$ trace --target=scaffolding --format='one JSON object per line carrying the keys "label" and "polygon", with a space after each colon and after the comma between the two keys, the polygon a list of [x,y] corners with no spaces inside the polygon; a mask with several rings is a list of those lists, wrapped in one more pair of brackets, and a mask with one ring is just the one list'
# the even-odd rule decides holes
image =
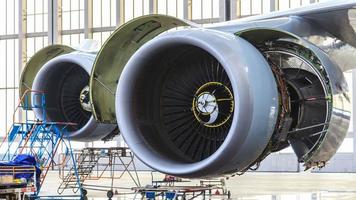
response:
{"label": "scaffolding", "polygon": [[[46,119],[46,108],[45,93],[38,91],[27,90],[21,98],[17,106],[13,115],[13,124],[0,145],[0,148],[6,148],[6,150],[2,157],[2,161],[10,162],[18,155],[23,154],[29,155],[35,158],[37,165],[41,171],[38,181],[36,177],[29,194],[34,199],[39,198],[40,189],[44,182],[48,172],[51,168],[62,165],[60,163],[56,163],[55,158],[59,145],[63,144],[66,148],[67,153],[74,164],[73,168],[76,169],[74,157],[71,146],[70,139],[67,133],[67,126],[76,124],[64,122],[48,122]],[[34,117],[34,115],[30,115],[33,109],[40,109],[43,114],[43,120]],[[30,98],[40,98],[39,104],[30,103]],[[6,194],[12,192],[8,186]],[[27,190],[23,192],[22,197],[29,192]],[[74,175],[78,177],[78,172],[74,170]],[[25,120],[16,120],[16,116],[21,116],[18,118]],[[79,177],[77,183],[80,189]],[[19,169],[13,169],[14,173]],[[79,198],[83,196],[81,191]]]}
{"label": "scaffolding", "polygon": [[[126,172],[136,187],[140,187],[140,181],[136,169],[133,153],[126,147],[97,148],[92,148],[88,147],[74,153],[74,157],[75,157],[80,185],[83,189],[84,193],[87,193],[87,190],[103,191],[107,192],[107,196],[110,200],[115,194],[125,194],[123,193],[119,193],[118,190],[126,190],[130,191],[131,187],[120,187],[114,186],[114,180],[121,179]],[[69,165],[63,165],[59,172],[59,176],[62,181],[57,191],[60,195],[67,189],[72,189],[73,193],[78,191],[78,185],[73,184],[78,180],[73,174],[73,166]],[[110,185],[96,184],[97,185],[85,183],[87,181],[98,181],[104,179],[110,179]],[[61,160],[66,160],[67,155],[63,154]]]}
{"label": "scaffolding", "polygon": [[145,200],[143,199],[152,200],[160,199],[164,200],[195,199],[197,198],[202,199],[209,199],[217,197],[230,199],[232,193],[227,189],[225,181],[223,178],[217,179],[209,179],[207,180],[203,179],[199,181],[199,184],[193,183],[188,179],[184,179],[169,175],[165,175],[164,179],[157,179],[154,177],[155,171],[151,171],[151,185],[147,185],[143,187],[135,187],[131,190],[135,191],[133,199],[138,199]]}

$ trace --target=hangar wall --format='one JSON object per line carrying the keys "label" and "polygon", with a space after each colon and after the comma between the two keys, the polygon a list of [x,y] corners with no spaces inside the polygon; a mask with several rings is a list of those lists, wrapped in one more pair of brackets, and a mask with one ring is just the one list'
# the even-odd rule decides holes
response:
{"label": "hangar wall", "polygon": [[[155,13],[166,14],[194,21],[198,23],[211,23],[233,19],[301,6],[317,2],[319,0],[0,0],[0,47],[0,113],[0,138],[10,129],[13,119],[13,111],[17,104],[18,94],[18,80],[22,69],[34,53],[48,44],[62,44],[74,46],[78,45],[83,39],[90,38],[97,40],[101,45],[117,27],[138,16]],[[332,161],[322,172],[356,172],[356,133],[351,125],[348,137],[341,148]],[[262,164],[260,171],[297,171],[301,169],[291,149],[269,156]],[[345,73],[351,88],[356,86],[356,72]],[[74,143],[77,148],[88,146],[101,146],[102,142],[92,143]],[[120,137],[117,141],[109,142],[109,145],[124,144]],[[142,164],[139,169],[147,169]],[[356,100],[355,93],[352,99]]]}

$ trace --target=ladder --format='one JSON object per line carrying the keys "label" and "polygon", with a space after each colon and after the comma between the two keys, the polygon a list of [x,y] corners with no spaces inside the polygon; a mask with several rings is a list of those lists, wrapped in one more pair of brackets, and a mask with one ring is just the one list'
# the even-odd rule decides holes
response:
{"label": "ladder", "polygon": [[[0,148],[6,148],[6,150],[2,157],[1,161],[10,161],[19,154],[25,154],[33,156],[36,160],[37,164],[40,168],[42,172],[41,172],[39,180],[36,180],[37,188],[35,196],[39,196],[38,195],[47,175],[49,170],[54,167],[59,165],[54,159],[60,144],[64,144],[65,147],[70,159],[72,160],[74,164],[73,168],[74,174],[78,176],[75,165],[75,159],[71,148],[70,139],[67,133],[67,126],[74,124],[70,123],[56,122],[47,122],[45,116],[44,120],[36,119],[30,119],[28,114],[33,108],[42,109],[44,116],[46,111],[45,100],[45,95],[43,92],[31,91],[30,90],[25,92],[15,110],[13,124],[1,143],[0,144]],[[38,105],[30,105],[29,100],[31,96],[37,96],[43,101]],[[22,110],[21,116],[25,118],[24,122],[17,122],[15,119],[16,112]],[[76,183],[80,189],[79,176]]]}
{"label": "ladder", "polygon": [[[76,163],[80,185],[84,193],[87,193],[87,190],[102,191],[106,191],[108,199],[112,198],[115,193],[118,193],[117,190],[131,190],[131,187],[126,186],[122,187],[114,186],[114,181],[122,178],[125,173],[127,173],[136,187],[140,187],[140,182],[135,165],[133,153],[126,147],[87,147],[74,153],[77,163]],[[60,168],[60,173],[59,177],[63,180],[57,190],[60,195],[67,189],[71,189],[75,192],[78,191],[78,186],[74,183],[78,181],[76,176],[74,176],[72,164],[61,165],[64,168]],[[111,180],[111,185],[95,184],[88,184],[84,181],[99,181],[102,179],[107,179]]]}
{"label": "ladder", "polygon": [[[82,150],[78,157],[77,162],[76,168],[72,165],[69,170],[66,176],[64,176],[60,185],[57,190],[58,193],[61,194],[67,189],[72,189],[75,194],[80,188],[83,184],[86,179],[91,175],[95,166],[97,166],[98,162],[100,158],[100,154],[95,154],[89,149],[86,148]],[[73,171],[77,170],[77,176]],[[79,182],[79,185],[76,183]]]}

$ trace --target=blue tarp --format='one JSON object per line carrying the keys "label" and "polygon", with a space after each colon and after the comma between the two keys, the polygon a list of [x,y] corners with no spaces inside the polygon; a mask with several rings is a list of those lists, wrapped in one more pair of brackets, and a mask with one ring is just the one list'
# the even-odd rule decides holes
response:
{"label": "blue tarp", "polygon": [[[12,161],[6,162],[0,162],[0,166],[34,166],[36,169],[36,179],[39,180],[41,173],[41,171],[38,165],[37,164],[36,160],[33,156],[25,154],[18,154]],[[32,178],[33,177],[33,173],[28,172],[24,171],[24,173],[19,173],[15,174],[15,178],[26,178],[27,180]],[[0,171],[0,176],[9,174],[10,173],[1,172],[1,169]]]}

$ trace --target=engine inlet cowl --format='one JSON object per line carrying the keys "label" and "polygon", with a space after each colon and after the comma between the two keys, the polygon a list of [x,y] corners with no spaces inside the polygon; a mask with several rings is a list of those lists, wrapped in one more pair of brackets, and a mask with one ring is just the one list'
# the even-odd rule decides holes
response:
{"label": "engine inlet cowl", "polygon": [[191,178],[221,175],[244,169],[256,160],[266,147],[275,127],[278,111],[278,94],[276,82],[269,65],[261,53],[247,41],[234,35],[212,30],[194,29],[185,29],[166,33],[149,41],[144,45],[131,57],[121,75],[116,94],[116,112],[119,126],[124,138],[128,145],[139,159],[152,168],[164,173]]}
{"label": "engine inlet cowl", "polygon": [[[109,124],[103,124],[96,122],[92,115],[89,100],[89,91],[88,87],[89,81],[89,75],[95,58],[94,54],[78,52],[73,52],[73,53],[62,55],[52,59],[42,66],[36,76],[33,83],[32,89],[36,91],[44,91],[46,95],[46,116],[43,116],[43,112],[41,108],[33,108],[34,112],[37,118],[42,119],[46,118],[48,121],[57,122],[69,122],[77,124],[68,127],[70,132],[69,134],[72,139],[82,141],[89,141],[100,140],[109,134],[115,129],[115,125]],[[34,105],[40,105],[40,100],[34,94],[32,101]]]}

